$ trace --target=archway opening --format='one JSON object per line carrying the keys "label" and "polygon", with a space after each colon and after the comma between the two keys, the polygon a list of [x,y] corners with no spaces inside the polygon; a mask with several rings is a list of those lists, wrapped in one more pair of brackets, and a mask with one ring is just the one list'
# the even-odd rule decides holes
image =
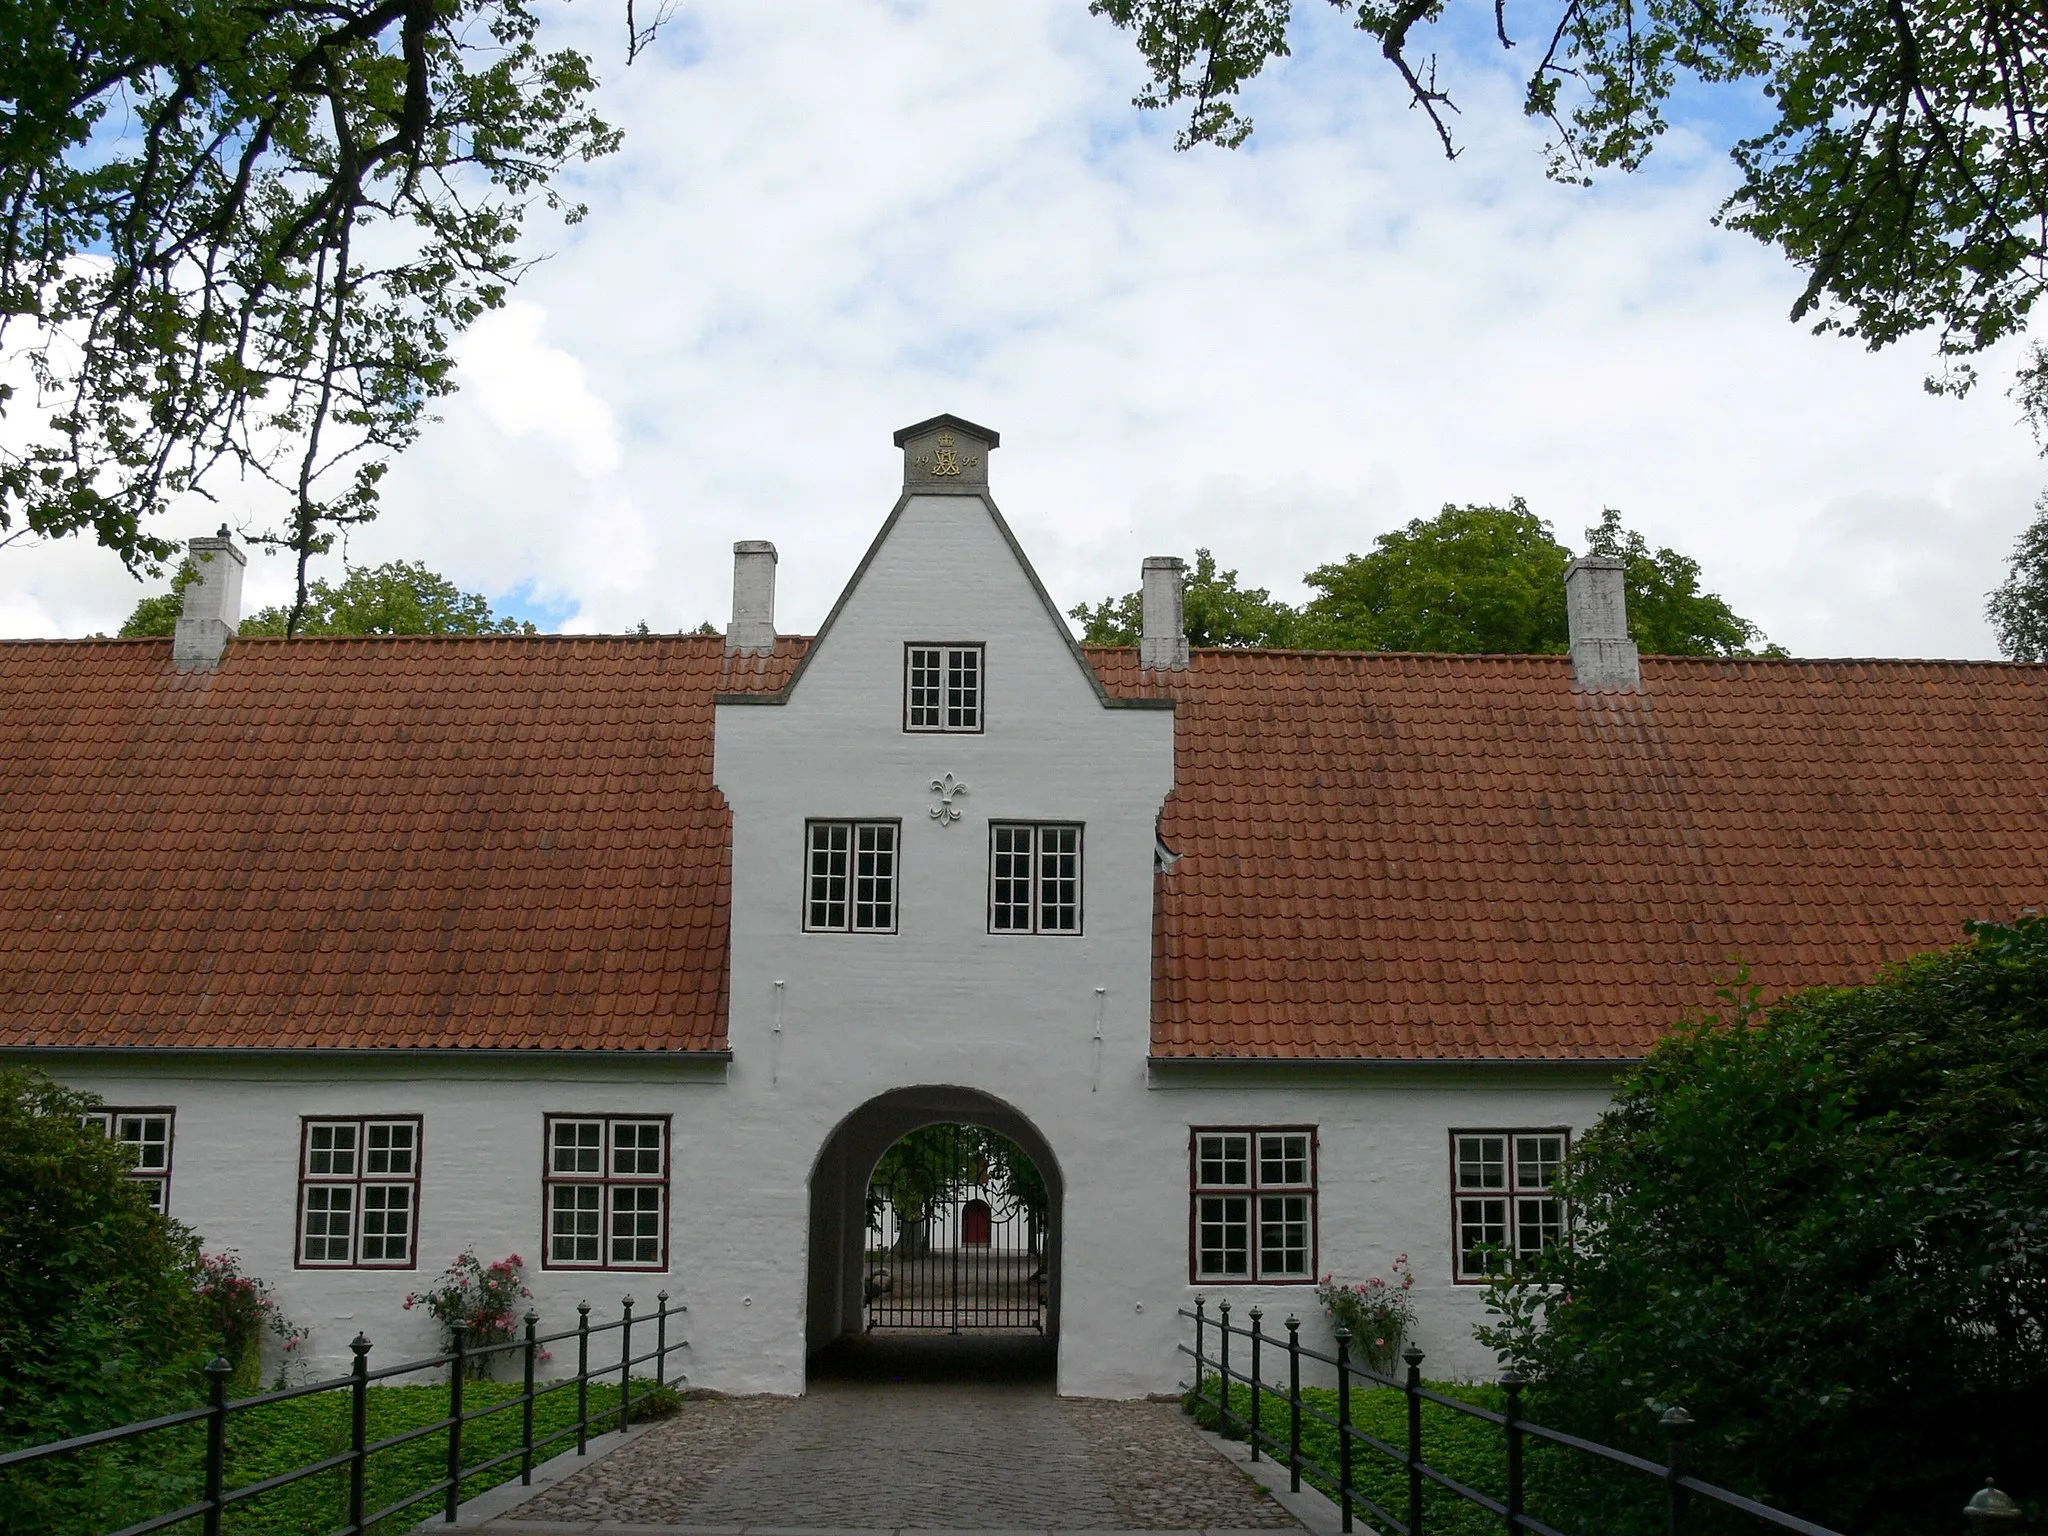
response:
{"label": "archway opening", "polygon": [[936,1086],[897,1090],[864,1104],[839,1125],[821,1151],[811,1181],[807,1343],[813,1375],[857,1375],[909,1380],[955,1377],[1039,1379],[1052,1373],[1059,1302],[1061,1175],[1051,1150],[1034,1126],[1011,1106],[976,1089]]}
{"label": "archway opening", "polygon": [[861,1328],[863,1332],[1046,1333],[1049,1293],[1046,1184],[1036,1165],[1012,1139],[979,1125],[949,1121],[925,1125],[903,1136],[882,1154],[869,1178],[866,1194]]}

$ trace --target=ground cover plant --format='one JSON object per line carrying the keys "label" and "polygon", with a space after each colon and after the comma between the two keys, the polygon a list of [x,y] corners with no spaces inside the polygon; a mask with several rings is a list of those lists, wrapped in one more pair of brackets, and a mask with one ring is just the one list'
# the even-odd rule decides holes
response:
{"label": "ground cover plant", "polygon": [[2048,1476],[2048,1166],[2048,919],[2030,916],[2010,925],[1973,924],[1968,943],[1898,965],[1869,987],[1807,990],[1760,1010],[1752,993],[1732,991],[1725,1012],[1675,1031],[1619,1087],[1613,1107],[1575,1146],[1559,1185],[1576,1214],[1573,1242],[1518,1265],[1495,1285],[1496,1323],[1480,1336],[1528,1374],[1553,1426],[1657,1457],[1663,1450],[1654,1422],[1666,1405],[1682,1405],[1696,1420],[1688,1458],[1700,1475],[1839,1530],[1888,1536],[1955,1527],[1957,1510],[1988,1473],[2038,1513]]}
{"label": "ground cover plant", "polygon": [[[139,1444],[68,1458],[58,1466],[10,1474],[22,1494],[36,1482],[61,1484],[67,1495],[62,1507],[8,1519],[9,1536],[98,1536],[193,1501],[202,1495],[203,1424],[153,1434]],[[245,1487],[349,1450],[350,1393],[337,1390],[249,1409],[230,1417],[227,1488]],[[231,1507],[224,1527],[239,1536],[318,1535],[347,1524],[348,1471],[345,1465]],[[430,1486],[447,1475],[447,1435],[441,1430],[371,1456],[366,1474],[366,1512],[373,1513]],[[464,1424],[464,1463],[470,1466],[518,1449],[522,1428],[520,1382],[470,1382],[465,1387],[465,1413],[506,1404],[500,1411]],[[428,1425],[448,1412],[446,1383],[372,1386],[368,1395],[369,1437],[373,1442]],[[535,1440],[572,1428],[577,1418],[577,1393],[573,1382],[535,1400]],[[633,1383],[634,1421],[675,1412],[677,1392],[648,1380]],[[616,1428],[620,1391],[614,1380],[588,1387],[592,1435]],[[440,1509],[438,1495],[391,1516],[372,1528],[394,1534],[411,1529]],[[517,1458],[464,1480],[465,1500],[520,1476]],[[575,1446],[571,1435],[536,1453],[536,1464]],[[146,1483],[134,1480],[141,1469],[155,1469]]]}
{"label": "ground cover plant", "polygon": [[[1525,1439],[1524,1505],[1525,1513],[1565,1531],[1603,1536],[1662,1529],[1662,1486],[1639,1474],[1600,1464],[1581,1453]],[[1407,1520],[1407,1399],[1401,1390],[1353,1382],[1350,1420],[1361,1436],[1374,1436],[1399,1455],[1391,1455],[1354,1436],[1351,1486],[1355,1497],[1373,1500],[1397,1520]],[[1507,1486],[1505,1438],[1501,1426],[1427,1401],[1422,1406],[1423,1459],[1428,1466],[1496,1500],[1504,1500]],[[1301,1438],[1304,1482],[1335,1501],[1337,1497],[1339,1395],[1334,1388],[1304,1387]],[[1498,1536],[1501,1518],[1435,1484],[1424,1485],[1424,1529],[1433,1536]],[[1252,1395],[1249,1384],[1233,1380],[1230,1393],[1231,1422],[1223,1421],[1219,1377],[1209,1376],[1183,1403],[1200,1426],[1248,1442]],[[1287,1396],[1269,1385],[1260,1394],[1262,1453],[1274,1459],[1264,1478],[1269,1486],[1285,1486],[1290,1417]],[[1506,1402],[1502,1388],[1484,1384],[1426,1381],[1429,1391],[1499,1413]],[[1355,1510],[1360,1527],[1379,1524],[1361,1502]],[[1727,1522],[1715,1521],[1690,1528],[1719,1530]]]}

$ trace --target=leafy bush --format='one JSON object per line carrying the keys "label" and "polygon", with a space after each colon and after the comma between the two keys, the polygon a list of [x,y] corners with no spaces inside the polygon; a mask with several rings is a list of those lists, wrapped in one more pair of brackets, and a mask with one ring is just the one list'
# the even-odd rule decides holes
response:
{"label": "leafy bush", "polygon": [[[36,1444],[160,1414],[195,1402],[200,1367],[217,1349],[205,1305],[194,1289],[198,1268],[198,1242],[186,1229],[151,1210],[140,1189],[127,1178],[127,1155],[84,1118],[99,1102],[31,1071],[0,1071],[0,1276],[0,1447]],[[148,1484],[160,1474],[145,1458],[104,1457],[95,1468],[53,1467],[0,1481],[0,1527],[12,1532],[59,1527],[93,1507],[105,1488]]]}
{"label": "leafy bush", "polygon": [[1809,990],[1759,1012],[1751,994],[1731,994],[1729,1013],[1677,1031],[1621,1084],[1614,1106],[1575,1148],[1559,1186],[1577,1212],[1577,1237],[1495,1284],[1496,1323],[1480,1335],[1529,1373],[1564,1428],[1658,1454],[1654,1416],[1676,1402],[1697,1420],[1691,1458],[1702,1474],[1839,1529],[1890,1534],[1954,1527],[1956,1511],[1989,1470],[2020,1497],[2048,1492],[2048,1243],[2048,920],[2028,918],[2010,926],[1973,925],[1970,943],[1900,965],[1866,988]]}
{"label": "leafy bush", "polygon": [[1338,1326],[1350,1331],[1353,1357],[1371,1369],[1383,1374],[1392,1373],[1402,1344],[1415,1320],[1414,1305],[1410,1294],[1415,1280],[1405,1253],[1397,1257],[1391,1266],[1392,1278],[1375,1275],[1358,1282],[1340,1281],[1328,1274],[1317,1286],[1317,1297]]}
{"label": "leafy bush", "polygon": [[252,1393],[260,1382],[261,1346],[265,1332],[276,1336],[287,1359],[309,1335],[306,1329],[291,1324],[278,1306],[266,1281],[242,1274],[238,1255],[230,1251],[200,1257],[196,1288],[209,1309],[213,1331],[221,1341],[222,1354],[234,1367],[233,1388],[239,1393]]}
{"label": "leafy bush", "polygon": [[[408,1294],[403,1303],[405,1308],[422,1307],[448,1330],[448,1347],[452,1347],[453,1325],[459,1321],[466,1326],[466,1348],[474,1350],[512,1341],[521,1323],[515,1313],[519,1301],[532,1295],[520,1278],[524,1263],[518,1253],[485,1266],[471,1247],[463,1251],[435,1285],[425,1292]],[[480,1378],[487,1376],[495,1356],[486,1355],[471,1364],[471,1374]]]}

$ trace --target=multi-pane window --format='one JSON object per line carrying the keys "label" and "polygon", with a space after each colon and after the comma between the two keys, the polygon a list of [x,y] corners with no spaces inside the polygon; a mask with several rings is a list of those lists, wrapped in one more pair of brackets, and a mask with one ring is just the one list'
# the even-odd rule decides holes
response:
{"label": "multi-pane window", "polygon": [[1313,1281],[1316,1270],[1316,1135],[1312,1127],[1194,1129],[1191,1136],[1191,1278],[1197,1282],[1292,1283]]}
{"label": "multi-pane window", "polygon": [[807,824],[808,867],[804,926],[811,931],[886,933],[896,930],[898,831],[897,822],[813,821]]}
{"label": "multi-pane window", "polygon": [[420,1120],[412,1118],[308,1119],[302,1123],[298,1259],[300,1266],[415,1267],[420,1166]]}
{"label": "multi-pane window", "polygon": [[1564,1239],[1566,1227],[1565,1206],[1552,1189],[1569,1144],[1568,1132],[1560,1129],[1543,1130],[1461,1131],[1452,1132],[1452,1168],[1457,1281],[1483,1281],[1515,1257],[1530,1255]]}
{"label": "multi-pane window", "polygon": [[991,823],[989,931],[994,932],[1075,934],[1081,932],[1081,826],[1069,824]]}
{"label": "multi-pane window", "polygon": [[666,1268],[669,1125],[666,1117],[551,1116],[546,1120],[547,1174],[545,1189],[546,1267]]}
{"label": "multi-pane window", "polygon": [[983,651],[981,645],[913,644],[906,646],[905,727],[906,731],[977,732],[982,729]]}
{"label": "multi-pane window", "polygon": [[130,1178],[142,1188],[152,1208],[162,1214],[167,1208],[174,1112],[169,1109],[133,1109],[111,1108],[87,1114],[86,1120],[112,1139],[121,1144],[130,1160]]}

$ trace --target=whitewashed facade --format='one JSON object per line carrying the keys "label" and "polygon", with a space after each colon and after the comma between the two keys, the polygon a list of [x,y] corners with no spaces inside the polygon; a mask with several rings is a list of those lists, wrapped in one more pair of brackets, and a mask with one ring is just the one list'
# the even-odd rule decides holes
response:
{"label": "whitewashed facade", "polygon": [[[1404,1253],[1416,1274],[1417,1341],[1433,1375],[1485,1375],[1494,1359],[1473,1340],[1484,1288],[1454,1281],[1451,1133],[1459,1128],[1585,1128],[1607,1100],[1608,1061],[1162,1061],[1151,1057],[1160,814],[1175,786],[1175,715],[1170,703],[1111,698],[1031,570],[984,488],[992,434],[946,417],[905,437],[906,491],[786,691],[721,700],[716,711],[714,779],[731,812],[728,1058],[617,1053],[10,1049],[115,1106],[175,1112],[169,1211],[270,1281],[320,1369],[339,1367],[358,1329],[388,1358],[432,1350],[435,1327],[401,1302],[461,1249],[521,1256],[546,1326],[566,1324],[579,1298],[608,1311],[629,1291],[644,1311],[659,1290],[688,1306],[682,1364],[692,1385],[732,1392],[801,1393],[808,1352],[859,1326],[864,1186],[876,1158],[898,1135],[932,1120],[969,1120],[1009,1135],[1039,1162],[1053,1193],[1051,1300],[1061,1393],[1118,1397],[1170,1391],[1187,1379],[1180,1309],[1198,1295],[1263,1308],[1271,1330],[1291,1311],[1318,1344],[1330,1333],[1310,1285],[1198,1285],[1191,1277],[1190,1133],[1193,1127],[1302,1127],[1314,1132],[1314,1270],[1346,1277],[1382,1273]],[[666,1118],[663,1259],[640,1269],[563,1270],[542,1265],[547,1116]],[[326,1118],[418,1119],[416,1263],[407,1269],[302,1266],[302,1125]],[[1079,932],[991,932],[991,822],[1080,827]],[[807,932],[809,825],[823,819],[894,827],[896,886],[889,932]],[[906,730],[906,645],[979,646],[980,724],[972,731]],[[772,641],[772,551],[743,546],[734,650]]]}

